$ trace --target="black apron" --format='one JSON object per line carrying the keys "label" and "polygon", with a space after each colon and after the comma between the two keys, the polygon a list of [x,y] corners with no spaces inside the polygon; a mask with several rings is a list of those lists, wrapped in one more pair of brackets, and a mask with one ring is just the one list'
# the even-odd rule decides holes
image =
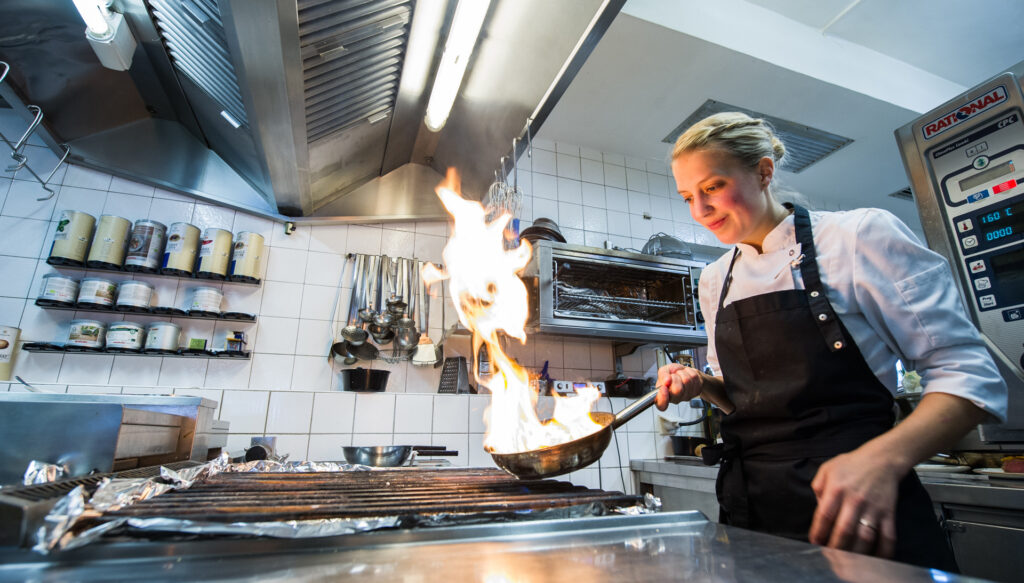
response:
{"label": "black apron", "polygon": [[[721,421],[722,444],[704,450],[706,463],[721,463],[716,487],[722,523],[806,541],[818,501],[810,485],[820,465],[834,456],[851,451],[894,426],[893,397],[873,373],[827,299],[818,268],[809,215],[804,208],[785,205],[794,210],[796,239],[801,245],[802,258],[798,258],[805,289],[771,292],[735,301],[723,307],[739,250],[735,251],[720,294],[716,323],[715,344],[726,392],[736,409]],[[955,572],[957,568],[950,549],[933,511],[931,501],[913,470],[900,482],[896,516],[896,560]]]}

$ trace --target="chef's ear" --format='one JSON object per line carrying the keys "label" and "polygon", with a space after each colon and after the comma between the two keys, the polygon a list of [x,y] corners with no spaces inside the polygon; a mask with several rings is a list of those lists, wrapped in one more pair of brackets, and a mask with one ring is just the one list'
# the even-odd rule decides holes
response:
{"label": "chef's ear", "polygon": [[771,182],[774,172],[774,161],[769,157],[762,157],[759,162],[758,167],[758,173],[759,171],[761,185],[764,187],[768,186]]}

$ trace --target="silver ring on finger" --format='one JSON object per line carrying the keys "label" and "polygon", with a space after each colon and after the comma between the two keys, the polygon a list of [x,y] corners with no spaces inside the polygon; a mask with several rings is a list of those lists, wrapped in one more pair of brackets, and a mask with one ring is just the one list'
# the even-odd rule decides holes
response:
{"label": "silver ring on finger", "polygon": [[860,518],[857,522],[861,525],[876,532],[878,531],[878,527],[872,522],[864,518]]}

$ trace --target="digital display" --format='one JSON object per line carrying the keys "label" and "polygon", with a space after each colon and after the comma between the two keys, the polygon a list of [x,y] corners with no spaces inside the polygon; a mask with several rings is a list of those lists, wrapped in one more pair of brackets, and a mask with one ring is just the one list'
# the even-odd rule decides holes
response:
{"label": "digital display", "polygon": [[1008,238],[1015,234],[1024,233],[1024,200],[1011,205],[998,207],[977,217],[981,227],[981,238],[988,243]]}
{"label": "digital display", "polygon": [[1015,305],[1024,302],[1024,246],[1005,254],[992,256],[990,262],[992,269],[994,282],[999,288],[999,294],[1002,299],[1000,303],[1004,305]]}
{"label": "digital display", "polygon": [[962,192],[972,189],[977,186],[989,182],[1005,175],[1013,173],[1015,169],[1012,161],[1008,161],[959,181],[959,187]]}

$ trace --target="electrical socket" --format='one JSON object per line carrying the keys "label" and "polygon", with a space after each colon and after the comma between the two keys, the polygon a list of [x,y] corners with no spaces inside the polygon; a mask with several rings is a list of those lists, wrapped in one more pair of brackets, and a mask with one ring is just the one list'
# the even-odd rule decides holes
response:
{"label": "electrical socket", "polygon": [[605,386],[604,382],[579,382],[559,380],[554,380],[552,386],[553,392],[560,394],[569,394],[574,393],[577,387],[583,387],[588,385],[596,387],[603,396],[605,393]]}

